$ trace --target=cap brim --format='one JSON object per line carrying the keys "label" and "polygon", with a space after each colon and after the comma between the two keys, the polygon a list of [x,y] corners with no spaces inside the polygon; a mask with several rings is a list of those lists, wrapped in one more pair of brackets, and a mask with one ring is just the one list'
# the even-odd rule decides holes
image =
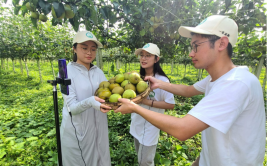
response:
{"label": "cap brim", "polygon": [[160,57],[159,55],[153,53],[148,50],[143,48],[140,48],[135,51],[135,55],[140,55],[141,51],[144,51],[142,50],[149,52],[149,53],[157,56]]}
{"label": "cap brim", "polygon": [[140,48],[135,51],[135,55],[140,55],[141,51],[143,50],[147,51],[145,49],[141,48]]}
{"label": "cap brim", "polygon": [[[85,40],[88,41],[92,41],[96,43],[98,47],[99,48],[103,48],[103,46],[99,41],[95,40]],[[82,43],[86,41],[78,41],[80,42],[75,42],[78,43]],[[74,42],[73,44],[75,44]]]}
{"label": "cap brim", "polygon": [[191,27],[181,26],[178,30],[179,34],[184,37],[190,38],[192,37],[191,32],[197,33],[200,34],[214,35],[214,34],[196,27]]}

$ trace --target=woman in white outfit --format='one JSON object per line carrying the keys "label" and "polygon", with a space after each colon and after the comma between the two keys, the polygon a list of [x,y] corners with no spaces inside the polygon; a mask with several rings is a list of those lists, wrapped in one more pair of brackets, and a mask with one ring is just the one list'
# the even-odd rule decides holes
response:
{"label": "woman in white outfit", "polygon": [[69,88],[69,96],[64,95],[64,105],[62,115],[63,117],[61,127],[62,160],[64,166],[111,166],[110,158],[107,115],[106,113],[111,109],[109,107],[100,103],[105,101],[93,95],[100,83],[107,80],[102,70],[92,64],[92,62],[96,56],[97,49],[103,47],[102,45],[92,33],[88,31],[80,31],[73,37],[73,47],[74,53],[73,62],[70,62],[67,66],[68,78],[72,79]]}
{"label": "woman in white outfit", "polygon": [[[130,133],[134,138],[135,148],[138,155],[138,160],[139,166],[154,166],[154,159],[159,136],[159,129],[147,121],[141,116],[135,113],[131,113],[131,120]],[[168,78],[159,65],[160,51],[156,44],[148,43],[142,48],[136,50],[134,54],[139,55],[140,59],[140,76],[152,76],[165,82],[169,82]],[[154,89],[149,95],[146,100],[145,98],[139,105],[150,110],[164,114],[164,109],[174,109],[175,102],[173,94],[163,90],[159,89]]]}

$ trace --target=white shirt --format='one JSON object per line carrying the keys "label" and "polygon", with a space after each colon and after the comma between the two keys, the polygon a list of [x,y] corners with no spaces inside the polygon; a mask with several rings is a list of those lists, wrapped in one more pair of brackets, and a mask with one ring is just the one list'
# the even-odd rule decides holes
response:
{"label": "white shirt", "polygon": [[[159,133],[160,130],[149,122],[144,119],[143,117],[138,114],[134,113],[131,114],[131,119],[130,134],[134,137],[142,144],[146,146],[150,146],[155,145],[158,143]],[[152,91],[154,92],[150,92],[149,96],[146,98],[150,100],[160,101],[164,101],[167,103],[171,104],[175,104],[175,102],[173,94],[168,92],[161,89],[156,89]],[[157,112],[164,114],[165,109],[161,109],[153,107],[148,106],[143,104],[138,104],[142,107],[148,109],[152,111]],[[155,78],[156,78],[165,82],[169,82],[168,78],[165,78],[167,77],[156,74],[155,73]]]}
{"label": "white shirt", "polygon": [[263,93],[258,79],[254,75],[249,72],[248,68],[243,66],[234,68],[212,83],[210,75],[195,84],[194,87],[199,91],[205,93],[205,96],[188,114],[192,115],[210,126],[207,130],[202,131],[202,150],[200,156],[199,166],[262,166],[264,158],[265,148],[265,114],[263,97]]}

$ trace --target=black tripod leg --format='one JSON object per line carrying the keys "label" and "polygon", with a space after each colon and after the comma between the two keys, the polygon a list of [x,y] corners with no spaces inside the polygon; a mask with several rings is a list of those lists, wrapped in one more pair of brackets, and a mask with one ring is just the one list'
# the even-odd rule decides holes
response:
{"label": "black tripod leg", "polygon": [[53,86],[53,91],[54,107],[55,118],[56,130],[57,143],[58,157],[58,165],[61,166],[62,166],[62,156],[61,147],[60,132],[59,118],[58,109],[58,103],[57,92],[56,85]]}

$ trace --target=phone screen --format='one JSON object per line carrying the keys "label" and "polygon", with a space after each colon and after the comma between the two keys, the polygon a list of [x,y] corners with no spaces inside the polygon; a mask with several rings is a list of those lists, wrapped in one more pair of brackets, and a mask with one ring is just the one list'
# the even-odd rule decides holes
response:
{"label": "phone screen", "polygon": [[[66,60],[64,59],[59,59],[58,62],[59,73],[59,77],[63,79],[68,78],[67,71]],[[61,93],[68,95],[69,95],[69,89],[68,85],[66,85],[60,84]]]}

